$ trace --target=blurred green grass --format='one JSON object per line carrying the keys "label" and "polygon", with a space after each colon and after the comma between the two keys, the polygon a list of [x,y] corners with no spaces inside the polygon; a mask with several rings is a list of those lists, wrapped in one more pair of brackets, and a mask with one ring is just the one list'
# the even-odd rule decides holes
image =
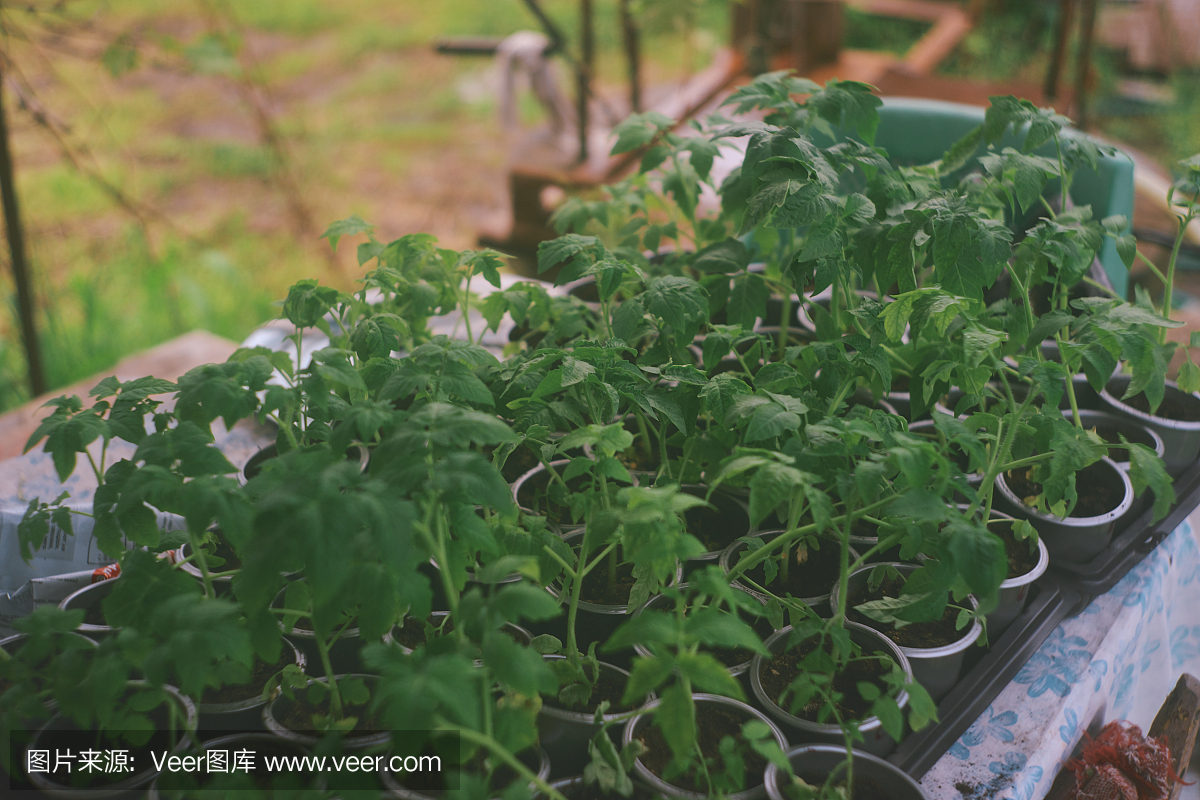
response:
{"label": "blurred green grass", "polygon": [[[468,96],[459,85],[485,81],[490,59],[436,56],[431,43],[443,36],[500,36],[539,26],[521,0],[439,0],[422,4],[379,0],[250,0],[165,4],[142,0],[31,0],[29,7],[0,6],[9,35],[3,47],[39,105],[61,123],[79,161],[139,207],[137,215],[64,159],[52,137],[6,93],[20,198],[37,294],[39,336],[49,383],[57,387],[109,368],[121,358],[198,327],[238,341],[278,312],[273,304],[295,280],[315,276],[349,291],[361,271],[347,247],[335,259],[317,235],[326,223],[355,213],[378,223],[381,238],[428,230],[450,247],[471,247],[481,215],[504,202],[506,144],[495,120],[496,101],[485,93]],[[646,3],[646,80],[673,80],[704,66],[726,34],[727,0],[652,0]],[[0,410],[29,399],[13,287],[5,269],[0,288],[10,299],[0,317]],[[596,1],[599,80],[618,91],[624,76],[615,0]],[[262,79],[255,91],[284,144],[286,163],[265,142],[234,71],[239,63],[221,45],[214,20],[241,45],[240,63]],[[569,38],[577,32],[576,0],[544,0],[544,7]],[[313,224],[299,231],[280,180],[290,174]],[[111,63],[134,67],[117,77],[104,68],[104,49],[122,43]],[[521,98],[522,119],[536,123],[539,112],[526,96]]]}

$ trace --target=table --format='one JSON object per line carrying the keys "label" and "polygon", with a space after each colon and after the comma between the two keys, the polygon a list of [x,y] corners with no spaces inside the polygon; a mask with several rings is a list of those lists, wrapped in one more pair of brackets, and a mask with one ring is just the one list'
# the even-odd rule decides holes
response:
{"label": "table", "polygon": [[1146,729],[1181,673],[1200,674],[1200,513],[1198,509],[1110,591],[1094,599],[1082,612],[1063,621],[994,701],[924,776],[920,784],[932,798],[954,800],[1042,800],[1062,764],[1069,759],[1086,730],[1094,736],[1107,721],[1124,718]]}

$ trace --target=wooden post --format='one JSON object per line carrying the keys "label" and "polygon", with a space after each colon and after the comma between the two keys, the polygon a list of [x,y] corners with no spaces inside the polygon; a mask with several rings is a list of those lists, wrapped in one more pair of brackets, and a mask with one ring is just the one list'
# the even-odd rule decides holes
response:
{"label": "wooden post", "polygon": [[588,137],[590,124],[589,117],[589,105],[591,93],[591,80],[594,64],[594,40],[592,0],[580,0],[580,43],[581,55],[577,73],[577,102],[579,157],[580,162],[586,162],[589,156]]}
{"label": "wooden post", "polygon": [[1054,46],[1052,53],[1051,62],[1044,86],[1044,94],[1047,101],[1054,101],[1058,96],[1058,88],[1070,34],[1071,23],[1073,14],[1074,0],[1059,0],[1060,17],[1058,21]]}
{"label": "wooden post", "polygon": [[630,110],[634,113],[640,112],[642,103],[641,94],[640,45],[640,33],[629,6],[630,0],[620,0],[619,11],[628,72]]}
{"label": "wooden post", "polygon": [[1090,87],[1091,63],[1096,15],[1096,0],[1084,0],[1081,12],[1081,41],[1076,70],[1075,105],[1076,124],[1080,130],[1087,130],[1089,124],[1088,115],[1087,97]]}
{"label": "wooden post", "polygon": [[0,72],[0,195],[2,199],[13,272],[18,298],[18,308],[27,363],[31,393],[34,398],[45,393],[47,389],[40,353],[34,316],[35,312],[32,288],[29,277],[25,245],[17,198],[6,117],[3,105],[3,72]]}

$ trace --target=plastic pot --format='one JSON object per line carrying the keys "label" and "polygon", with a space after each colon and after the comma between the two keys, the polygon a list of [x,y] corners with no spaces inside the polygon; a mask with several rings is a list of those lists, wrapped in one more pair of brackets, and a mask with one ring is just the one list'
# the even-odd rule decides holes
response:
{"label": "plastic pot", "polygon": [[[257,691],[252,691],[255,687],[251,684],[245,684],[250,690],[249,696],[224,702],[204,702],[203,694],[197,706],[199,714],[198,730],[244,731],[251,732],[262,730],[262,708],[267,702],[262,696],[262,686],[257,686]],[[283,656],[291,656],[292,662],[303,670],[307,664],[306,655],[287,638],[283,637]]]}
{"label": "plastic pot", "polygon": [[[243,467],[241,475],[243,481],[248,481],[260,474],[264,464],[269,460],[278,456],[277,444],[270,444],[253,455]],[[346,451],[347,460],[357,461],[361,472],[366,470],[370,459],[370,453],[364,445],[353,444]]]}
{"label": "plastic pot", "polygon": [[[383,642],[393,644],[406,654],[413,653],[413,648],[406,645],[397,631],[410,616],[405,615],[398,624],[394,626],[384,637]],[[528,646],[533,636],[528,630],[516,624],[506,622],[502,629],[517,642],[523,646]],[[430,621],[436,627],[441,626],[443,620],[450,616],[450,611],[435,611],[430,614]]]}
{"label": "plastic pot", "polygon": [[[952,444],[948,456],[955,461],[960,471],[964,474],[967,487],[977,490],[982,483],[984,475],[979,472],[970,471],[970,462],[969,455],[959,447]],[[937,442],[937,428],[934,419],[927,419],[910,423],[909,432]],[[944,411],[933,410],[933,414],[947,413],[948,409]],[[962,492],[956,492],[961,496]]]}
{"label": "plastic pot", "polygon": [[[745,703],[722,696],[694,692],[692,696],[699,714],[699,707],[705,704],[720,706],[733,711],[746,721],[757,720],[767,725],[781,749],[787,749],[787,740],[781,729],[765,715]],[[690,800],[704,800],[710,795],[706,793],[686,790],[667,782],[649,770],[640,757],[633,764],[638,777],[656,791],[668,797]],[[652,715],[647,713],[631,718],[623,731],[622,746],[627,745],[635,738],[641,726],[652,724]],[[766,797],[765,787],[761,783],[725,796],[730,800],[758,800]],[[645,707],[648,712],[654,710],[661,701],[656,699]],[[754,780],[748,774],[747,781]],[[731,735],[737,731],[729,731]]]}
{"label": "plastic pot", "polygon": [[112,590],[119,576],[91,584],[76,591],[66,597],[59,603],[59,607],[64,610],[81,609],[85,611],[85,621],[76,629],[79,633],[94,639],[99,639],[117,633],[119,629],[109,625],[87,621],[93,612],[102,613],[100,605]]}
{"label": "plastic pot", "polygon": [[1163,405],[1159,407],[1158,413],[1164,413],[1164,406],[1169,403],[1179,407],[1189,419],[1174,419],[1143,411],[1126,401],[1120,399],[1131,381],[1131,377],[1122,376],[1111,379],[1100,393],[1101,402],[1115,413],[1137,421],[1156,432],[1164,442],[1165,449],[1163,460],[1168,473],[1173,477],[1178,476],[1195,462],[1200,453],[1200,394],[1183,392],[1173,381],[1166,381]]}
{"label": "plastic pot", "polygon": [[[1021,575],[1006,578],[999,587],[998,603],[995,609],[986,615],[989,636],[994,642],[1023,611],[1032,586],[1045,572],[1049,565],[1050,557],[1046,544],[1039,535],[1037,544],[1038,560],[1033,569]],[[989,530],[1004,525],[1010,525],[1016,521],[1006,515],[1002,516],[994,512],[992,518],[988,523]]]}
{"label": "plastic pot", "polygon": [[[683,566],[685,576],[691,572],[717,563],[722,553],[730,543],[752,532],[747,504],[730,493],[717,490],[708,501],[714,508],[699,506],[686,511],[684,517],[688,532],[697,537],[709,550],[697,556],[688,559]],[[706,497],[708,487],[696,484],[682,486],[684,492],[702,498]]]}
{"label": "plastic pot", "polygon": [[[769,660],[761,656],[756,656],[751,666],[750,674],[752,689],[756,698],[764,709],[786,729],[789,741],[795,743],[829,742],[839,743],[844,741],[843,732],[836,723],[820,723],[796,716],[779,705],[776,697],[770,697],[762,683],[762,671]],[[861,624],[847,621],[844,625],[852,640],[862,648],[884,653],[897,663],[909,678],[913,680],[913,668],[902,649],[880,632]],[[887,756],[896,746],[896,741],[884,730],[881,720],[874,715],[859,722],[859,730],[865,739],[860,746],[881,757]],[[776,655],[783,650],[793,629],[789,625],[765,641],[766,648]],[[908,704],[908,693],[903,691],[895,698],[902,709]]]}
{"label": "plastic pot", "polygon": [[[674,611],[674,601],[664,595],[659,595],[652,598],[634,612],[633,616],[637,617],[648,609],[655,609],[661,611]],[[718,657],[726,666],[730,674],[735,677],[742,676],[748,672],[753,656],[751,655],[740,661],[733,663],[728,663]],[[766,600],[758,595],[734,583],[733,587],[764,607],[766,606]],[[650,658],[652,654],[648,648],[640,644],[635,644],[634,649],[639,656]],[[686,582],[674,587],[680,590],[685,590],[689,586]],[[760,617],[759,620],[765,621],[765,617]],[[745,620],[749,625],[755,623]]]}
{"label": "plastic pot", "polygon": [[[872,784],[879,788],[878,796],[885,796],[892,800],[930,800],[915,780],[898,767],[871,753],[855,749],[853,755],[854,796],[859,796],[860,780]],[[794,774],[824,780],[846,760],[845,746],[830,744],[814,744],[800,747],[788,752],[787,757]],[[772,800],[789,800],[790,795],[786,794],[783,783],[788,778],[772,763],[767,769],[764,779],[767,796]]]}
{"label": "plastic pot", "polygon": [[[910,662],[915,680],[925,688],[935,702],[940,701],[958,682],[967,651],[973,646],[982,631],[982,624],[977,619],[954,641],[937,647],[910,647],[898,644],[899,649]],[[860,588],[865,588],[870,573],[874,568],[882,566],[895,568],[905,578],[919,567],[898,562],[885,562],[881,564],[865,566],[851,573],[849,577],[849,590],[852,595]],[[978,602],[975,597],[969,595],[966,600],[972,609],[978,609]],[[840,587],[835,587],[831,600],[831,606],[836,607]],[[880,622],[870,626],[889,637],[889,630],[883,630]]]}
{"label": "plastic pot", "polygon": [[[172,686],[163,685],[157,688],[165,693],[169,702],[174,704],[183,717],[183,727],[175,732],[178,736],[177,741],[171,742],[171,733],[166,730],[168,715],[158,706],[149,712],[157,731],[146,746],[136,747],[124,742],[117,743],[111,749],[98,741],[93,750],[126,749],[130,751],[134,773],[120,773],[128,776],[121,780],[85,788],[54,780],[60,773],[27,772],[29,782],[46,796],[62,800],[111,800],[141,796],[158,774],[149,752],[167,751],[172,755],[182,755],[191,744],[197,720],[197,712],[193,703]],[[59,714],[50,719],[36,735],[30,745],[30,750],[47,750],[54,752],[61,750],[79,751],[79,730],[69,718]],[[144,681],[129,681],[130,688],[153,688]],[[63,746],[56,746],[57,737],[63,735],[70,737]],[[74,769],[72,775],[80,775],[80,769]]]}
{"label": "plastic pot", "polygon": [[[545,474],[545,466],[540,464],[518,478],[512,485],[513,499],[523,511],[530,514],[546,516],[550,522],[564,533],[581,528],[582,524],[571,519],[570,509],[564,506],[553,506],[547,503],[544,492],[549,481]],[[571,459],[559,459],[548,463],[561,475],[562,470],[570,463]],[[572,480],[591,480],[586,477]],[[635,476],[633,486],[638,484]]]}
{"label": "plastic pot", "polygon": [[996,497],[1008,512],[1021,519],[1027,519],[1034,525],[1053,559],[1071,563],[1085,563],[1091,560],[1108,546],[1120,522],[1132,509],[1134,498],[1132,485],[1128,475],[1107,457],[1075,474],[1077,485],[1100,485],[1113,496],[1121,498],[1115,507],[1103,514],[1086,517],[1071,516],[1060,518],[1026,505],[1011,489],[1004,473],[996,477]]}
{"label": "plastic pot", "polygon": [[[828,616],[828,602],[830,591],[837,580],[837,565],[834,564],[828,580],[812,585],[811,594],[798,598],[808,605],[813,611],[822,616]],[[726,574],[736,565],[746,548],[746,543],[736,540],[722,552],[719,559],[719,565]],[[731,586],[764,601],[769,600],[769,596],[742,582],[739,578],[731,582]],[[753,533],[752,537],[769,541],[784,533],[785,531],[775,530]],[[836,553],[837,542],[827,538],[822,543],[819,553]],[[851,562],[856,561],[860,554],[851,547],[850,554]]]}
{"label": "plastic pot", "polygon": [[[556,777],[569,775],[580,774],[590,760],[588,745],[600,728],[594,722],[594,711],[559,709],[544,700],[537,716],[540,743],[549,756]],[[629,677],[629,672],[610,663],[600,662],[601,670],[613,675],[618,675],[622,688]],[[605,723],[611,723],[624,712],[613,711],[602,716]],[[566,660],[564,655],[545,655],[545,660]],[[655,695],[651,694],[647,698],[652,701]]]}
{"label": "plastic pot", "polygon": [[[391,771],[380,771],[379,775],[380,781],[387,791],[385,796],[402,800],[436,800],[449,794],[446,790],[419,790],[407,788],[399,782]],[[517,755],[518,760],[536,774],[540,780],[545,781],[549,778],[552,761],[543,748],[538,748],[526,750]],[[532,781],[528,784],[530,792],[536,791],[536,785]]]}
{"label": "plastic pot", "polygon": [[[286,726],[283,720],[293,701],[280,694],[262,708],[262,716],[265,727],[271,733],[307,748],[314,748],[321,740],[324,733],[308,729],[294,730]],[[342,743],[343,749],[349,751],[357,751],[385,744],[391,739],[390,731],[365,731],[361,734],[352,731],[345,733]],[[338,681],[350,678],[361,678],[371,687],[378,680],[377,676],[358,674],[336,675]],[[325,676],[308,681],[308,685],[328,682]]]}
{"label": "plastic pot", "polygon": [[[343,672],[352,673],[362,668],[361,649],[366,642],[360,638],[358,627],[351,627],[342,631],[338,639],[330,646],[328,655],[335,674]],[[279,625],[284,634],[297,642],[309,661],[315,665],[321,665],[321,660],[315,633],[312,629],[300,626],[310,624],[306,618],[300,617],[294,624],[291,630],[287,630],[283,617],[279,621]],[[285,588],[279,592],[272,604],[272,608],[284,608]]]}
{"label": "plastic pot", "polygon": [[[263,733],[239,733],[215,738],[201,743],[191,752],[197,754],[209,750],[226,750],[232,752],[236,750],[249,749],[259,754],[268,749],[275,755],[304,757],[310,754],[309,750],[296,743],[271,734]],[[145,800],[182,800],[194,797],[197,790],[216,794],[216,789],[196,785],[190,773],[168,773],[168,778],[159,773],[150,787]],[[295,779],[287,784],[285,788],[294,790],[314,788],[313,783],[321,784],[324,780],[315,775],[298,773],[275,773],[291,776]],[[256,773],[261,774],[262,766],[256,757]],[[245,783],[248,792],[255,788],[253,783]],[[276,789],[283,790],[285,786],[282,780]],[[247,773],[246,777],[252,780],[255,773]],[[269,794],[270,789],[259,789],[265,794]],[[219,772],[217,776],[216,780],[221,780]]]}
{"label": "plastic pot", "polygon": [[[580,599],[576,621],[577,644],[581,652],[586,652],[592,642],[604,643],[620,625],[628,619],[634,610],[627,604],[606,604],[590,602]],[[569,603],[569,597],[562,594],[561,586],[556,583],[546,587],[555,598],[560,600],[565,616]],[[627,666],[631,657],[629,651],[608,654],[609,660],[620,666]],[[582,540],[583,530],[576,530],[564,534],[564,540],[571,545],[577,544]],[[682,579],[682,567],[677,565],[674,583],[678,584]]]}

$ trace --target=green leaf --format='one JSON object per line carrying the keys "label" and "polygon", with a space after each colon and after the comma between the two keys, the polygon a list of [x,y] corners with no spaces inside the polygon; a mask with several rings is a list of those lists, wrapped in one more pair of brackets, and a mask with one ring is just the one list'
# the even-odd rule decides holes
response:
{"label": "green leaf", "polygon": [[374,230],[374,226],[366,222],[356,215],[352,215],[348,218],[331,223],[320,237],[328,239],[333,250],[336,251],[338,241],[342,236],[353,235],[361,233],[370,233]]}
{"label": "green leaf", "polygon": [[770,655],[752,627],[736,616],[709,606],[687,617],[684,630],[688,637],[708,646],[715,647],[746,650],[764,655]]}
{"label": "green leaf", "polygon": [[[1162,461],[1153,450],[1141,444],[1129,444],[1130,479],[1136,495],[1140,497],[1148,486],[1155,494],[1154,512],[1155,521],[1165,517],[1174,503],[1176,498],[1171,479]],[[1122,435],[1122,442],[1128,443]]]}
{"label": "green leaf", "polygon": [[678,276],[667,276],[654,279],[642,296],[645,308],[672,328],[677,342],[690,344],[700,327],[708,319],[708,303],[703,287],[689,278]]}
{"label": "green leaf", "polygon": [[680,634],[674,615],[658,610],[648,609],[624,622],[601,647],[602,652],[611,652],[629,648],[636,644],[662,643],[670,645],[678,641]]}
{"label": "green leaf", "polygon": [[1188,359],[1180,368],[1176,381],[1179,388],[1183,391],[1190,393],[1200,391],[1200,369]]}
{"label": "green leaf", "polygon": [[690,757],[696,742],[695,710],[691,695],[680,684],[673,684],[662,692],[660,704],[655,711],[654,720],[662,732],[675,758],[682,760]]}
{"label": "green leaf", "polygon": [[638,657],[634,659],[629,678],[621,702],[626,705],[633,705],[643,702],[646,696],[657,689],[671,677],[675,667],[674,659],[669,655],[653,658]]}
{"label": "green leaf", "polygon": [[492,631],[484,638],[483,647],[484,662],[502,683],[527,696],[534,697],[541,693],[552,693],[557,687],[557,682],[553,671],[536,651],[520,645],[504,632]]}
{"label": "green leaf", "polygon": [[316,280],[300,280],[290,288],[283,306],[283,315],[298,328],[312,328],[329,312],[339,296],[338,290],[332,287],[320,286]]}
{"label": "green leaf", "polygon": [[683,652],[676,658],[676,666],[680,673],[686,676],[697,689],[738,699],[744,699],[744,693],[738,681],[730,675],[729,670],[711,654],[702,652],[696,653]]}
{"label": "green leaf", "polygon": [[674,120],[658,112],[648,112],[641,114],[632,114],[616,127],[614,131],[617,135],[617,141],[611,151],[611,155],[617,155],[635,150],[648,144],[663,131],[670,130],[674,125]]}
{"label": "green leaf", "polygon": [[696,269],[702,272],[731,274],[745,269],[750,262],[750,252],[740,240],[729,238],[723,241],[712,244],[697,253],[692,265]]}
{"label": "green leaf", "polygon": [[984,130],[982,124],[969,132],[950,147],[943,156],[939,164],[939,174],[947,175],[958,170],[967,164],[974,155],[983,137]]}

